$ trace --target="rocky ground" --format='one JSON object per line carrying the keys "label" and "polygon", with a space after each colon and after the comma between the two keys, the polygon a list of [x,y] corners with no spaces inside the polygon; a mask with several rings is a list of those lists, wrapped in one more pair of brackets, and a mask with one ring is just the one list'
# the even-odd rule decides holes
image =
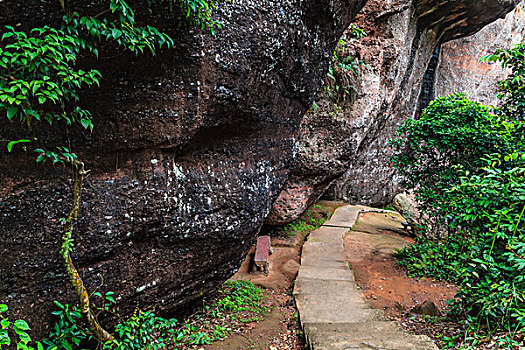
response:
{"label": "rocky ground", "polygon": [[[460,322],[443,317],[415,314],[412,309],[428,301],[436,306],[440,314],[444,316],[449,308],[448,300],[454,299],[457,288],[449,283],[439,282],[426,278],[409,278],[403,268],[398,266],[392,255],[396,249],[401,249],[414,241],[402,227],[403,217],[398,214],[388,213],[361,213],[357,222],[350,234],[346,235],[344,242],[347,258],[352,267],[357,282],[372,307],[384,310],[389,319],[398,321],[404,329],[417,334],[425,334],[432,338],[441,349],[459,349],[459,344],[466,339],[473,343],[471,335],[465,333],[464,327]],[[233,328],[232,333],[223,340],[209,345],[198,345],[188,346],[184,349],[221,350],[243,350],[247,349],[274,350],[297,350],[304,349],[304,341],[291,291],[299,267],[302,244],[309,232],[326,220],[341,203],[321,201],[298,220],[288,225],[276,227],[265,227],[263,233],[271,233],[274,252],[271,256],[271,263],[268,276],[261,272],[252,273],[254,246],[232,280],[245,279],[263,288],[265,298],[264,305],[270,310],[265,318],[233,327],[227,323],[222,325],[227,328]],[[516,335],[516,345],[512,347],[504,346],[497,334],[489,338],[476,340],[469,349],[489,350],[510,349],[518,349],[523,340],[523,335]],[[196,324],[204,320],[197,321],[197,315],[193,315]],[[427,312],[433,312],[431,307]]]}

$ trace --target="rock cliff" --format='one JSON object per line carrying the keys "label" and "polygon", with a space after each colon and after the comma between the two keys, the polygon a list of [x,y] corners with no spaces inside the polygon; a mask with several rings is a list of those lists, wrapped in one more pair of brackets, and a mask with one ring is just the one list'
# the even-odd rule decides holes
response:
{"label": "rock cliff", "polygon": [[[281,1],[221,1],[215,16],[225,24],[213,37],[181,29],[175,32],[176,47],[153,58],[103,52],[97,65],[104,76],[101,90],[87,91],[82,103],[94,113],[95,132],[89,137],[81,137],[75,130],[47,136],[56,139],[70,139],[72,151],[78,152],[91,172],[85,183],[80,220],[77,226],[73,257],[86,284],[92,292],[103,280],[102,291],[115,291],[119,312],[125,316],[138,307],[164,314],[179,311],[230,277],[244,258],[273,202],[279,193],[293,164],[300,121],[320,87],[337,40],[363,5],[362,0],[303,0]],[[20,152],[9,155],[2,146],[0,153],[0,299],[9,305],[12,316],[25,318],[40,336],[49,328],[53,299],[74,303],[73,291],[60,261],[58,250],[62,231],[59,219],[67,215],[71,205],[71,185],[68,170],[49,165],[37,166],[33,155]],[[61,12],[56,1],[24,1],[8,0],[0,2],[0,23],[28,27],[55,22]],[[68,1],[69,8],[95,14],[107,7],[107,1],[83,2]],[[19,129],[2,118],[0,122],[0,139],[15,139]],[[141,22],[148,18],[145,2],[131,1]]]}
{"label": "rock cliff", "polygon": [[[287,1],[222,1],[216,15],[225,25],[214,38],[185,30],[176,31],[176,48],[152,58],[102,52],[98,64],[104,77],[102,89],[87,92],[82,104],[94,113],[95,133],[85,138],[73,130],[48,136],[70,141],[74,152],[78,152],[92,172],[86,181],[73,256],[89,290],[93,290],[104,280],[102,291],[116,291],[119,311],[128,315],[136,306],[165,314],[179,311],[224,281],[237,269],[290,174],[296,157],[300,160],[291,179],[307,179],[289,187],[305,198],[301,206],[319,196],[335,177],[345,174],[333,190],[342,198],[364,198],[373,203],[392,194],[392,173],[384,156],[385,141],[405,115],[412,114],[419,98],[420,82],[434,49],[442,42],[470,34],[514,8],[515,0],[411,1],[370,1],[358,18],[370,35],[354,46],[355,54],[369,62],[351,105],[351,114],[339,110],[311,114],[300,124],[321,85],[338,38],[367,1],[363,0],[297,0]],[[8,155],[3,147],[0,151],[0,301],[8,303],[15,316],[26,318],[40,336],[48,329],[53,299],[73,303],[73,292],[59,259],[60,221],[70,210],[71,188],[68,170],[48,165],[36,166],[34,156],[21,152]],[[0,2],[0,24],[28,26],[54,23],[61,12],[55,0],[4,1]],[[67,5],[95,15],[108,5],[102,0],[85,2],[69,0]],[[16,138],[17,127],[0,120],[0,139]],[[150,16],[143,1],[132,1],[141,22]],[[299,132],[306,136],[298,143]]]}
{"label": "rock cliff", "polygon": [[[358,79],[352,82],[355,90],[350,100],[338,105],[324,95],[318,102],[319,108],[310,110],[302,122],[297,163],[286,185],[267,218],[268,224],[281,224],[293,220],[328,189],[328,196],[354,203],[363,203],[371,205],[382,205],[390,202],[399,189],[400,181],[390,163],[391,152],[388,144],[399,124],[409,116],[415,116],[436,93],[445,93],[444,87],[468,91],[474,86],[494,84],[500,75],[486,77],[485,66],[477,64],[477,57],[492,49],[496,45],[507,47],[523,29],[521,15],[510,15],[483,30],[492,34],[480,34],[470,39],[459,41],[453,39],[470,35],[509,12],[517,5],[517,1],[402,1],[369,1],[358,16],[356,23],[367,31],[367,36],[359,40],[352,39],[347,42],[350,54],[367,62]],[[455,65],[451,56],[455,52],[464,52],[456,60],[461,60],[474,70],[481,68],[476,80],[472,81],[472,74],[463,75],[462,67]],[[444,43],[445,52],[438,67],[440,45]],[[482,50],[485,40],[495,41],[492,46]],[[477,41],[476,48],[470,48],[473,39]],[[463,51],[456,49],[453,45],[461,45]],[[448,74],[444,70],[448,63]],[[494,72],[499,69],[491,67]]]}
{"label": "rock cliff", "polygon": [[492,23],[474,35],[445,43],[441,48],[435,84],[435,96],[442,96],[456,92],[469,92],[472,99],[485,104],[497,104],[497,81],[504,79],[507,73],[499,64],[490,64],[479,62],[479,58],[493,52],[497,49],[507,48],[521,42],[525,39],[525,4],[520,4],[516,9],[507,15],[505,19],[501,19]]}

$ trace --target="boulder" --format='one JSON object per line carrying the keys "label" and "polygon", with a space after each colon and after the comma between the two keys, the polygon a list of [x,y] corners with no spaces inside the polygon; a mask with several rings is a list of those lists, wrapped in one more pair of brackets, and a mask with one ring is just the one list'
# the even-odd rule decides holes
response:
{"label": "boulder", "polygon": [[[44,139],[69,144],[91,171],[85,183],[79,220],[74,238],[73,258],[88,290],[114,291],[119,312],[125,317],[138,307],[164,315],[177,313],[217,287],[238,269],[289,174],[294,161],[300,121],[320,87],[338,39],[363,4],[363,0],[222,1],[215,15],[225,25],[213,37],[154,18],[144,0],[129,1],[136,11],[138,23],[151,22],[173,33],[175,49],[162,51],[155,57],[121,54],[105,46],[97,63],[87,58],[79,64],[94,64],[103,74],[102,88],[86,91],[80,104],[92,111],[95,127],[93,134],[85,137],[79,130],[41,129]],[[52,323],[53,300],[72,304],[76,299],[58,254],[63,230],[59,220],[68,214],[73,202],[69,169],[48,164],[36,165],[34,156],[21,150],[8,154],[3,145],[0,150],[0,301],[9,305],[10,316],[26,319],[38,336],[46,335]],[[40,25],[57,23],[62,13],[57,0],[0,1],[0,23],[27,29]],[[68,9],[94,15],[106,9],[109,1],[89,1],[67,0]],[[16,139],[23,129],[1,117],[0,122],[0,140]],[[101,319],[107,325],[115,320]]]}
{"label": "boulder", "polygon": [[410,311],[410,313],[422,315],[434,316],[437,317],[441,316],[441,312],[438,308],[432,301],[426,300],[421,304],[414,306]]}
{"label": "boulder", "polygon": [[396,211],[400,213],[409,225],[414,228],[422,224],[421,215],[418,209],[417,202],[412,194],[404,193],[400,193],[395,196],[392,204]]}

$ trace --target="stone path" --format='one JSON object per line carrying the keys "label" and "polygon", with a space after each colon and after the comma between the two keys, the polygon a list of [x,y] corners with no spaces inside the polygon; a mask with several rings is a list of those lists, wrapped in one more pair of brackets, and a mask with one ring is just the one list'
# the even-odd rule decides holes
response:
{"label": "stone path", "polygon": [[307,241],[303,247],[300,267],[293,293],[309,349],[314,350],[345,350],[362,349],[393,350],[438,350],[437,346],[426,336],[413,335],[403,331],[397,323],[386,319],[382,310],[372,309],[366,300],[362,292],[357,290],[353,273],[347,264],[343,244],[343,236],[355,223],[360,211],[378,211],[369,207],[347,205],[337,209],[331,219],[320,228],[310,233]]}

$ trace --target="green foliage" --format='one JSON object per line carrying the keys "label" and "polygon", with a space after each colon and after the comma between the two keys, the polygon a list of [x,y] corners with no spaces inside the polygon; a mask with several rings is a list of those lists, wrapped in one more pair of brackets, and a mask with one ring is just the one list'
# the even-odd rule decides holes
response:
{"label": "green foliage", "polygon": [[[354,57],[347,52],[346,41],[349,39],[344,35],[339,41],[336,47],[323,88],[329,97],[337,104],[346,102],[347,98],[351,95],[352,90],[356,90],[352,82],[358,77],[361,72],[361,67],[367,64],[362,60]],[[353,24],[349,27],[349,38],[359,39],[366,35],[366,32],[362,29]]]}
{"label": "green foliage", "polygon": [[224,312],[237,313],[245,311],[250,311],[257,314],[262,314],[268,310],[260,305],[263,297],[262,290],[254,285],[251,281],[239,280],[237,281],[229,281],[225,282],[223,292],[226,290],[225,296],[212,305],[210,312],[213,315],[219,315]]}
{"label": "green foliage", "polygon": [[500,62],[503,68],[512,70],[510,74],[506,79],[499,82],[498,85],[500,94],[498,95],[502,100],[502,105],[500,109],[502,114],[516,120],[525,120],[525,43],[521,43],[509,49],[502,49],[496,50],[493,54],[485,56],[481,60],[488,62]]}
{"label": "green foliage", "polygon": [[136,54],[141,53],[146,49],[153,54],[161,45],[173,46],[173,41],[169,36],[150,26],[136,27],[133,10],[123,0],[110,0],[110,12],[119,19],[114,21],[89,17],[82,17],[75,13],[65,15],[61,29],[48,27],[36,28],[27,33],[8,26],[1,38],[3,44],[0,48],[0,113],[4,113],[9,121],[19,120],[21,124],[27,127],[28,135],[26,139],[12,141],[8,143],[8,150],[18,143],[33,141],[35,150],[39,155],[36,161],[51,159],[54,163],[68,161],[74,157],[67,147],[57,145],[50,149],[45,149],[43,143],[38,134],[40,123],[45,122],[52,126],[62,122],[69,126],[76,124],[92,132],[93,126],[91,113],[77,105],[80,99],[79,92],[82,88],[88,88],[99,84],[100,72],[94,69],[85,70],[75,67],[81,52],[87,52],[99,57],[98,47],[102,41],[113,43]]}
{"label": "green foliage", "polygon": [[458,167],[470,174],[478,174],[484,164],[483,155],[495,153],[507,154],[513,152],[521,142],[519,130],[522,123],[509,121],[502,116],[493,113],[493,109],[471,101],[463,94],[454,94],[449,96],[439,98],[431,102],[418,120],[409,119],[398,129],[398,134],[403,136],[391,142],[394,148],[393,164],[405,179],[407,188],[415,190],[416,197],[420,202],[423,209],[433,218],[443,224],[448,219],[454,219],[454,215],[449,217],[451,192],[446,191],[459,183]]}
{"label": "green foliage", "polygon": [[161,10],[157,11],[165,18],[167,14],[171,18],[177,21],[179,25],[187,25],[199,28],[205,32],[214,35],[218,29],[223,28],[223,23],[217,20],[213,17],[213,13],[217,8],[218,4],[218,0],[147,0],[150,7],[153,8],[157,4],[161,4]]}
{"label": "green foliage", "polygon": [[105,344],[103,349],[128,350],[134,349],[139,350],[147,349],[150,350],[164,349],[169,343],[173,343],[174,338],[178,335],[174,329],[178,321],[174,319],[167,319],[156,316],[153,312],[137,310],[130,317],[118,324],[115,328],[114,333],[115,339]]}
{"label": "green foliage", "polygon": [[[32,340],[28,333],[30,328],[26,321],[19,319],[12,322],[4,315],[8,310],[8,306],[5,304],[0,304],[0,349],[2,349],[4,345],[8,347],[16,345],[17,350],[35,350],[35,348],[29,345],[32,341]],[[35,345],[37,350],[43,350],[43,346],[40,342],[36,342]]]}
{"label": "green foliage", "polygon": [[[225,321],[236,323],[252,322],[263,316],[268,312],[268,308],[262,305],[263,297],[262,290],[249,281],[226,281],[219,292],[221,296],[210,305],[204,308],[203,314],[213,319],[217,320],[217,324],[208,327],[198,326],[193,322],[178,323],[177,319],[168,319],[156,316],[153,312],[136,309],[132,315],[126,318],[122,318],[114,307],[115,301],[113,292],[102,294],[98,292],[93,293],[93,308],[99,313],[109,313],[120,319],[120,323],[115,326],[113,333],[114,339],[102,345],[102,349],[111,350],[155,350],[176,347],[186,344],[191,345],[204,345],[223,338],[232,332],[221,324]],[[88,330],[80,326],[81,315],[77,306],[64,305],[55,301],[57,308],[53,313],[58,319],[48,338],[43,341],[46,350],[65,350],[78,349],[87,341],[92,338]]]}
{"label": "green foliage", "polygon": [[58,319],[50,333],[48,338],[43,340],[44,345],[46,345],[46,350],[52,350],[63,349],[70,350],[74,347],[78,347],[83,342],[92,338],[88,335],[88,331],[78,326],[78,322],[81,320],[81,314],[77,306],[71,306],[67,304],[63,305],[57,301],[53,301],[57,307],[57,310],[51,313],[59,318]]}
{"label": "green foliage", "polygon": [[394,255],[398,260],[398,264],[406,267],[409,276],[431,276],[439,280],[457,282],[460,277],[460,266],[464,266],[469,258],[470,248],[472,244],[462,237],[458,235],[452,235],[439,242],[433,241],[423,238],[417,238],[415,244],[409,246],[402,250],[396,252]]}
{"label": "green foliage", "polygon": [[[294,221],[283,226],[280,230],[285,235],[288,237],[299,235],[299,236],[304,237],[310,232],[322,226],[331,216],[330,211],[316,204],[309,209],[298,219]],[[321,210],[322,215],[317,214],[311,209]]]}
{"label": "green foliage", "polygon": [[219,21],[215,20],[212,15],[217,6],[218,2],[215,0],[180,0],[180,3],[182,10],[186,15],[186,19],[191,25],[199,27],[213,35],[214,35],[216,30],[222,28],[223,24]]}
{"label": "green foliage", "polygon": [[523,75],[523,56],[520,47],[510,50],[500,50],[488,59],[503,61],[504,66],[513,68],[513,75],[499,84],[504,106],[500,109],[488,107],[469,101],[463,93],[440,98],[431,103],[419,120],[408,120],[400,129],[400,134],[406,136],[393,141],[395,151],[394,164],[405,177],[409,188],[414,189],[425,213],[447,228],[449,235],[439,242],[420,239],[412,246],[406,248],[396,254],[400,264],[406,267],[410,275],[419,276],[426,275],[456,283],[460,288],[453,311],[464,318],[471,332],[489,334],[502,330],[507,330],[506,343],[511,344],[513,332],[525,330],[525,152],[523,116],[524,95],[522,95],[523,81],[516,76]]}
{"label": "green foliage", "polygon": [[[0,116],[5,115],[8,121],[20,128],[24,138],[16,140],[0,140],[7,143],[7,151],[11,152],[15,146],[20,145],[26,150],[28,145],[38,154],[36,162],[50,160],[55,164],[71,164],[75,175],[74,200],[78,202],[81,196],[82,180],[87,173],[75,153],[68,147],[56,144],[51,145],[39,136],[43,124],[57,134],[65,129],[56,127],[65,124],[67,128],[76,126],[92,132],[94,127],[91,113],[79,106],[81,91],[99,85],[100,73],[97,69],[82,69],[76,66],[80,58],[89,55],[98,58],[102,43],[138,54],[147,51],[153,55],[163,46],[172,47],[174,42],[168,35],[149,25],[135,26],[135,13],[124,0],[109,0],[109,9],[93,17],[81,16],[77,13],[66,13],[60,26],[35,28],[27,32],[17,30],[10,26],[6,26],[0,39]],[[126,349],[160,349],[163,339],[158,337],[151,341],[154,335],[167,327],[167,323],[150,313],[139,312],[116,329],[123,337],[116,339],[111,348]],[[59,319],[46,342],[47,349],[70,349],[88,338],[89,332],[76,326],[81,316],[78,308],[56,303],[59,308],[55,313]],[[212,20],[211,15],[216,6],[216,1],[194,0],[183,0],[176,2],[186,14],[185,18],[193,24],[198,24],[212,32],[221,24]],[[69,257],[72,230],[78,216],[79,204],[74,202],[70,217],[64,221],[65,228],[61,252],[70,268],[73,264]],[[21,338],[17,345],[19,349],[28,349],[29,336],[23,331],[21,321],[16,321],[12,329]],[[9,320],[2,318],[3,322],[0,334],[0,345],[12,343],[9,337]],[[100,339],[111,338],[91,317],[89,324],[91,331]],[[87,314],[92,314],[80,291],[79,293],[83,307],[88,307]],[[106,295],[106,302],[114,297]],[[58,135],[57,139],[66,139]]]}
{"label": "green foliage", "polygon": [[454,233],[440,242],[419,239],[415,244],[397,253],[400,264],[406,267],[411,276],[429,276],[454,282],[460,287],[459,300],[455,306],[455,313],[465,315],[471,328],[477,331],[484,323],[489,331],[504,329],[511,331],[525,328],[525,217],[525,163],[523,154],[514,153],[506,157],[494,155],[485,159],[486,166],[482,168],[480,174],[470,174],[463,170],[458,170],[459,184],[447,190],[450,201],[449,222],[453,223]]}

